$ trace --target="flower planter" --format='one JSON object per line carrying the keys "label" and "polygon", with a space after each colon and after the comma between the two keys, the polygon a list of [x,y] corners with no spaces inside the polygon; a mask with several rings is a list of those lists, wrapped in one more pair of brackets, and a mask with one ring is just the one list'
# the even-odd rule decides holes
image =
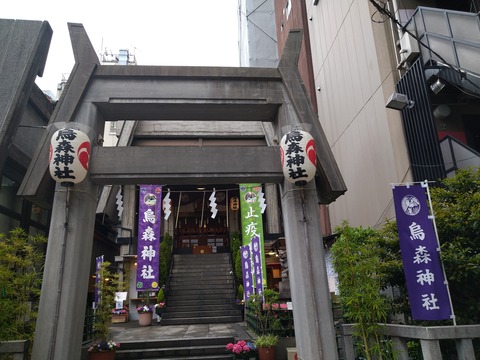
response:
{"label": "flower planter", "polygon": [[112,317],[112,323],[124,323],[128,321],[128,314],[113,314]]}
{"label": "flower planter", "polygon": [[152,312],[148,312],[146,313],[140,313],[138,314],[138,318],[139,326],[152,326],[153,314]]}
{"label": "flower planter", "polygon": [[258,348],[257,350],[258,352],[258,356],[259,360],[275,360],[275,352],[276,348],[274,347],[266,347],[262,348]]}
{"label": "flower planter", "polygon": [[88,352],[88,360],[115,360],[115,350],[111,351],[107,351],[93,352]]}

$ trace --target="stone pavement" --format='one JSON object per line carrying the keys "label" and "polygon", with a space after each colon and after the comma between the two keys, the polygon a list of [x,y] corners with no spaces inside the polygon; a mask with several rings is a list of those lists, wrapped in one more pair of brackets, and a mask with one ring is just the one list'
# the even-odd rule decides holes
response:
{"label": "stone pavement", "polygon": [[247,330],[246,323],[220,324],[205,324],[183,325],[173,325],[163,326],[154,321],[152,326],[140,327],[137,321],[128,321],[130,322],[112,324],[111,329],[112,338],[119,342],[130,341],[177,339],[185,338],[206,337],[214,337],[233,336],[236,340],[240,339],[245,340],[255,338],[254,333]]}

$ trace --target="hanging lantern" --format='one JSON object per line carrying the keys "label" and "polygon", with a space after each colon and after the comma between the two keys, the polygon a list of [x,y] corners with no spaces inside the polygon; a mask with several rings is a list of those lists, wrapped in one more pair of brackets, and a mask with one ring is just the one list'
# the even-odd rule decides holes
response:
{"label": "hanging lantern", "polygon": [[304,185],[314,178],[316,170],[316,153],[314,139],[309,133],[301,130],[292,130],[283,136],[280,143],[281,155],[281,159],[283,171],[286,180],[297,185]]}
{"label": "hanging lantern", "polygon": [[87,135],[80,131],[75,129],[60,129],[52,135],[49,154],[49,168],[51,177],[57,182],[59,182],[66,186],[79,183],[86,177],[90,155],[90,141]]}
{"label": "hanging lantern", "polygon": [[231,198],[230,199],[230,208],[232,211],[236,211],[239,210],[239,201],[240,201],[238,197],[233,197]]}

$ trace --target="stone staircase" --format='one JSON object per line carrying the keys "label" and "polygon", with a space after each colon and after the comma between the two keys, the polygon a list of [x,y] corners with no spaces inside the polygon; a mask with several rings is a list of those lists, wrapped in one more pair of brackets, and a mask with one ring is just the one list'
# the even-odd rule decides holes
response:
{"label": "stone staircase", "polygon": [[243,321],[240,309],[236,307],[235,298],[234,279],[229,253],[221,253],[217,254],[204,254],[200,255],[186,254],[174,254],[172,276],[167,294],[167,306],[165,311],[162,315],[161,325],[211,324],[216,323],[233,323]]}
{"label": "stone staircase", "polygon": [[234,337],[206,337],[202,338],[156,340],[155,341],[127,342],[129,341],[122,342],[120,348],[115,352],[115,360],[136,359],[144,359],[155,360],[159,359],[166,360],[184,360],[188,359],[192,360],[196,359],[209,360],[213,360],[232,359],[232,355],[226,352],[226,344],[230,343],[234,341]]}

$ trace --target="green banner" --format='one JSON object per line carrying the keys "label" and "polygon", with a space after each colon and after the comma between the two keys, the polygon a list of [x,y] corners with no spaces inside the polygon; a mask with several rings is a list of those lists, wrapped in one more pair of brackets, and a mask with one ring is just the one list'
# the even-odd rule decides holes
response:
{"label": "green banner", "polygon": [[251,244],[252,238],[258,236],[260,240],[260,245],[262,257],[262,274],[263,278],[262,281],[264,288],[266,285],[266,275],[265,258],[264,245],[263,224],[260,199],[261,195],[263,199],[262,184],[239,184],[240,198],[242,233],[242,244],[247,245]]}

